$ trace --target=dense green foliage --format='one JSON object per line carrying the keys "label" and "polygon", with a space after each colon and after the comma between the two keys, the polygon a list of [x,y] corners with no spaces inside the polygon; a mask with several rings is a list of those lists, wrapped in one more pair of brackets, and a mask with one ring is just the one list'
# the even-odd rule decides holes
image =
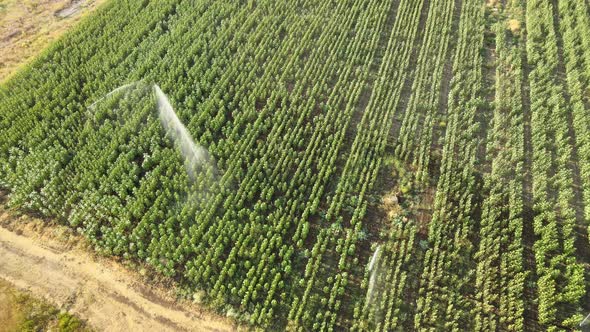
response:
{"label": "dense green foliage", "polygon": [[[186,297],[201,293],[209,305],[232,316],[271,330],[508,330],[573,328],[590,308],[588,296],[590,189],[590,13],[587,2],[569,0],[487,3],[482,0],[428,1],[417,0],[267,1],[111,0],[0,88],[0,186],[10,190],[10,204],[61,220],[86,236],[99,252],[143,262],[178,281]],[[146,93],[119,93],[87,108],[113,89],[136,80],[159,85],[194,139],[215,157],[218,175],[202,169],[194,180],[186,172],[181,155],[157,118],[155,100]],[[387,175],[392,163],[405,169]],[[383,193],[396,197],[384,205]]]}

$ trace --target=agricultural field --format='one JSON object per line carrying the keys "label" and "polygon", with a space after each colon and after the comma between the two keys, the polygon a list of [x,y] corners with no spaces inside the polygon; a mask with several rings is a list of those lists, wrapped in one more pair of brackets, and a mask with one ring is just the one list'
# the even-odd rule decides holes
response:
{"label": "agricultural field", "polygon": [[590,0],[351,0],[329,1],[108,0],[0,85],[0,188],[7,191],[9,207],[59,222],[85,237],[97,253],[147,265],[178,285],[178,297],[194,300],[249,327],[275,331],[548,331],[577,330],[590,309]]}

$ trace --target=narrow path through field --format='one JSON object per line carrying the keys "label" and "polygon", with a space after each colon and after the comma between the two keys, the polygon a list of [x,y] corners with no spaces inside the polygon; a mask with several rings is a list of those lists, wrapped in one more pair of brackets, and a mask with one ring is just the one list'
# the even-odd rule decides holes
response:
{"label": "narrow path through field", "polygon": [[96,262],[86,253],[80,250],[68,250],[35,241],[0,227],[0,276],[20,288],[29,290],[36,295],[44,297],[58,306],[78,315],[89,322],[91,326],[100,331],[230,331],[235,329],[231,324],[222,319],[206,313],[188,310],[152,292],[149,288],[134,281],[125,273],[124,269],[116,264],[104,264]]}
{"label": "narrow path through field", "polygon": [[396,110],[393,124],[390,130],[388,141],[397,144],[398,139],[403,120],[409,103],[416,74],[416,69],[418,66],[418,57],[424,37],[426,23],[430,6],[430,0],[424,0],[423,6],[420,15],[418,28],[416,38],[411,50],[410,63],[408,69],[409,69],[400,94],[400,99]]}
{"label": "narrow path through field", "polygon": [[[446,123],[449,106],[449,97],[451,92],[453,77],[453,72],[454,60],[458,51],[458,45],[460,32],[459,29],[463,4],[463,0],[454,0],[455,4],[453,14],[453,21],[449,43],[444,62],[443,73],[440,89],[440,96],[438,100],[438,119],[443,119]],[[429,173],[433,177],[435,187],[438,180],[442,159],[444,141],[446,134],[446,126],[435,125],[432,136],[430,152],[431,156],[429,168]]]}
{"label": "narrow path through field", "polygon": [[[400,5],[400,1],[392,1],[387,11],[387,15],[379,25],[381,28],[378,41],[369,67],[369,74],[357,103],[351,119],[346,130],[342,152],[339,154],[342,156],[349,156],[354,142],[359,130],[359,125],[367,108],[374,90],[376,82],[379,76],[379,70],[383,61],[387,48],[388,41],[392,33]],[[358,257],[370,258],[372,254],[370,247],[371,240],[361,242],[359,248]],[[361,296],[366,292],[359,287],[355,287],[347,294],[345,294],[345,301],[352,302],[355,296]],[[351,317],[353,306],[349,306],[343,305],[340,310],[340,317]],[[337,164],[335,174],[342,174],[347,160],[343,160]],[[332,179],[329,183],[327,192],[332,192],[336,190],[338,182]],[[360,287],[360,280],[356,280],[353,284]],[[357,271],[356,274],[361,276],[363,272]],[[373,236],[378,232],[374,232],[368,236]],[[343,312],[348,309],[351,312]],[[335,251],[330,254],[336,255]]]}
{"label": "narrow path through field", "polygon": [[524,163],[523,186],[523,210],[522,214],[523,220],[523,247],[524,251],[523,255],[524,269],[528,271],[527,284],[525,287],[525,300],[524,319],[528,329],[536,331],[541,329],[536,323],[538,320],[537,295],[537,290],[534,284],[537,279],[536,272],[536,264],[533,247],[536,239],[533,227],[534,220],[532,166],[533,160],[532,133],[531,123],[532,119],[530,96],[530,88],[529,77],[530,69],[527,58],[526,47],[526,34],[521,39],[522,45],[521,49],[522,73],[522,77],[523,83],[521,87],[521,91],[523,114],[524,141],[523,145],[524,149]]}
{"label": "narrow path through field", "polygon": [[[476,245],[480,243],[479,232],[483,214],[482,207],[488,193],[484,188],[484,177],[492,172],[492,165],[493,155],[489,154],[487,150],[487,144],[490,133],[490,122],[494,115],[494,108],[493,103],[496,96],[497,67],[496,40],[496,34],[492,28],[494,22],[489,14],[485,22],[483,47],[482,51],[483,55],[482,78],[484,85],[479,92],[482,99],[486,101],[486,108],[479,108],[475,115],[474,120],[480,127],[476,136],[478,141],[476,155],[477,161],[474,174],[478,189],[474,192],[473,199],[475,206],[472,212],[472,231],[469,235],[470,242]],[[472,264],[477,264],[474,260]],[[471,282],[476,282],[473,278]]]}
{"label": "narrow path through field", "polygon": [[[388,40],[392,32],[399,7],[401,1],[392,1],[391,5],[385,18],[381,25],[382,26],[376,48],[374,52],[372,60],[369,67],[369,74],[361,93],[351,119],[350,123],[346,129],[344,149],[341,155],[348,156],[358,131],[358,126],[362,119],[366,109],[369,105],[369,102],[375,86],[375,82],[378,77],[380,67],[386,51]],[[345,163],[343,162],[336,167],[340,170],[335,174],[340,174]],[[331,183],[335,184],[335,180]]]}
{"label": "narrow path through field", "polygon": [[[490,13],[487,17],[484,33],[483,63],[482,72],[484,86],[481,92],[483,98],[487,103],[487,110],[481,110],[476,113],[476,121],[480,124],[479,135],[480,142],[478,146],[477,158],[480,164],[477,176],[479,181],[483,184],[483,174],[489,174],[492,170],[492,157],[488,155],[487,147],[487,143],[489,128],[491,126],[490,122],[493,117],[494,102],[497,93],[496,89],[497,73],[497,68],[496,39],[497,37],[493,27],[494,22]],[[484,197],[477,197],[476,202],[483,202]],[[477,191],[476,196],[482,196],[481,191]]]}
{"label": "narrow path through field", "polygon": [[[418,57],[425,33],[425,29],[429,11],[431,4],[431,0],[424,0],[419,19],[418,28],[414,43],[411,50],[410,63],[408,67],[409,71],[406,76],[400,95],[400,99],[396,110],[393,124],[390,130],[388,142],[392,142],[393,146],[397,144],[403,120],[409,104],[416,75],[416,69],[418,66]],[[418,241],[427,239],[427,234],[417,234],[418,240],[414,242],[413,247],[409,252],[415,257],[420,259],[415,259],[408,272],[410,282],[406,283],[404,289],[401,290],[406,303],[412,303],[407,308],[407,314],[400,319],[400,326],[408,330],[412,329],[413,322],[410,318],[415,316],[415,305],[418,295],[419,283],[414,281],[418,280],[423,269],[423,253],[418,252],[421,248]],[[427,220],[421,221],[426,229],[432,217],[432,212],[431,205],[428,204],[428,211],[423,211],[421,215]],[[425,192],[420,198],[421,201],[428,200],[428,196]],[[394,155],[394,148],[391,147],[390,155]]]}

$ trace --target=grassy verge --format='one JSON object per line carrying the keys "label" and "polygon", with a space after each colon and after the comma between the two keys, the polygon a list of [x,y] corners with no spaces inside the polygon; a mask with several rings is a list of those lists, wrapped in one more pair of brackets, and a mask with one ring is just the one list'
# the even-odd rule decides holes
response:
{"label": "grassy verge", "polygon": [[21,291],[17,289],[10,283],[0,278],[0,332],[19,331],[60,331],[64,332],[75,331],[92,331],[85,323],[78,318],[66,312],[61,311],[42,299],[35,298],[26,292]]}

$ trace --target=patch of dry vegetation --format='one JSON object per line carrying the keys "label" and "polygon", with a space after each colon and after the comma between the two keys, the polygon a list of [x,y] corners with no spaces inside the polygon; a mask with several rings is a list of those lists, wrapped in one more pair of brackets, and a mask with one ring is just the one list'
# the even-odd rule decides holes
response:
{"label": "patch of dry vegetation", "polygon": [[515,19],[509,19],[507,23],[509,29],[513,35],[518,35],[521,29],[521,24],[519,20]]}
{"label": "patch of dry vegetation", "polygon": [[0,332],[19,331],[91,331],[84,322],[66,312],[61,312],[53,306],[43,300],[38,299],[23,291],[21,291],[8,282],[0,278]]}
{"label": "patch of dry vegetation", "polygon": [[96,8],[107,0],[0,0],[0,51],[0,81],[4,81],[14,73],[21,66],[29,61],[52,42],[59,38],[63,33],[73,26],[87,13]]}

